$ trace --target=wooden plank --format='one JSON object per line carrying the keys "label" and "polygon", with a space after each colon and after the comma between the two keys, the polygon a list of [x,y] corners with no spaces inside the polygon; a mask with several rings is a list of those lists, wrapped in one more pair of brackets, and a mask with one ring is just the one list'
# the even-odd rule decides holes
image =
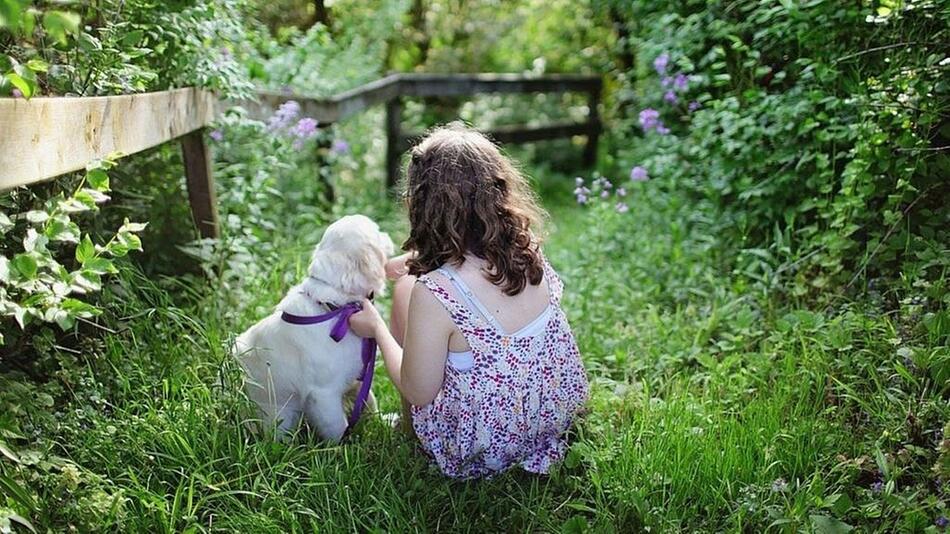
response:
{"label": "wooden plank", "polygon": [[407,73],[400,75],[401,94],[405,96],[455,96],[488,93],[581,92],[588,92],[599,89],[602,82],[599,77],[565,74],[556,74],[534,77],[517,74],[445,74]]}
{"label": "wooden plank", "polygon": [[[601,124],[596,120],[583,123],[559,123],[538,127],[525,127],[519,126],[501,127],[484,133],[499,144],[510,143],[522,143],[571,137],[576,135],[591,136],[598,135],[601,130]],[[415,133],[402,136],[398,145],[398,151],[403,152],[408,149],[425,135],[421,133]]]}
{"label": "wooden plank", "polygon": [[338,122],[375,105],[387,102],[400,96],[459,96],[483,93],[581,92],[600,92],[602,81],[599,77],[582,75],[558,74],[539,76],[527,76],[519,74],[453,74],[399,73],[382,78],[331,97],[319,98],[290,93],[269,91],[257,91],[257,101],[234,102],[248,110],[252,117],[266,119],[283,103],[294,99],[301,105],[301,116],[314,118],[323,126]]}
{"label": "wooden plank", "polygon": [[399,95],[399,75],[391,75],[328,98],[319,98],[290,93],[267,91],[257,91],[258,102],[248,101],[235,102],[249,111],[251,116],[260,119],[266,119],[282,104],[291,100],[297,101],[301,107],[301,116],[314,118],[324,127],[354,115],[372,106],[389,101]]}
{"label": "wooden plank", "polygon": [[216,98],[213,93],[195,88],[185,88],[161,92],[105,97],[70,98],[66,97],[42,97],[30,99],[0,98],[0,190],[31,184],[84,168],[87,163],[115,152],[132,154],[174,139],[204,126],[214,119]]}
{"label": "wooden plank", "polygon": [[[598,130],[588,135],[586,144],[583,155],[583,161],[585,166],[590,167],[596,163],[597,151],[600,133],[600,127]],[[597,89],[593,90],[588,93],[588,120],[592,123],[600,124],[599,107],[601,95],[601,87],[598,85]]]}
{"label": "wooden plank", "polygon": [[401,88],[400,83],[401,75],[395,74],[383,78],[335,96],[333,100],[338,105],[338,120],[344,119],[375,105],[391,101],[401,95]]}
{"label": "wooden plank", "polygon": [[182,137],[181,145],[190,205],[194,221],[202,237],[209,238],[218,238],[219,232],[217,206],[211,163],[211,156],[203,134],[203,130],[196,130]]}
{"label": "wooden plank", "polygon": [[399,177],[401,155],[405,150],[405,144],[401,134],[401,125],[402,103],[398,97],[387,102],[386,111],[386,122],[387,144],[386,162],[387,168],[387,189],[392,189],[397,185]]}
{"label": "wooden plank", "polygon": [[300,115],[316,119],[321,127],[340,121],[339,105],[331,99],[310,98],[306,96],[287,93],[268,91],[257,91],[257,101],[246,100],[233,103],[248,110],[250,116],[257,119],[265,120],[271,116],[275,110],[285,103],[292,100],[297,101],[301,107]]}

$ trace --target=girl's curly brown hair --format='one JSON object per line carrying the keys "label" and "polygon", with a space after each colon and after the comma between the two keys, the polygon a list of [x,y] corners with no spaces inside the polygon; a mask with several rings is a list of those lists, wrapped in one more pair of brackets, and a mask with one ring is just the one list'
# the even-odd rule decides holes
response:
{"label": "girl's curly brown hair", "polygon": [[538,228],[544,215],[531,188],[512,162],[484,135],[457,122],[434,130],[411,150],[411,159],[407,173],[405,194],[411,229],[403,248],[417,253],[407,263],[409,273],[416,276],[427,273],[447,263],[462,264],[467,252],[487,261],[486,277],[508,295],[518,295],[528,284],[537,285],[543,278],[543,266],[538,238],[531,228]]}

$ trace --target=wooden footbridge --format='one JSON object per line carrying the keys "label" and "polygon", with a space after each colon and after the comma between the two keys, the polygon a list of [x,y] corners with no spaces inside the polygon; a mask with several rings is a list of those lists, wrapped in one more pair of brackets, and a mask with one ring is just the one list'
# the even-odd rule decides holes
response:
{"label": "wooden footbridge", "polygon": [[0,98],[0,191],[33,184],[84,168],[89,162],[115,152],[130,155],[176,139],[180,142],[189,199],[194,220],[201,236],[218,237],[218,220],[210,153],[203,130],[226,108],[237,103],[259,117],[266,116],[284,102],[294,100],[300,104],[302,115],[316,119],[321,127],[329,126],[375,105],[386,105],[387,157],[387,185],[394,185],[398,176],[401,155],[421,133],[401,131],[401,118],[404,99],[415,97],[461,97],[489,93],[552,93],[575,92],[587,95],[589,114],[583,123],[558,123],[537,127],[508,127],[488,132],[499,143],[517,143],[576,136],[587,136],[583,160],[591,165],[595,158],[601,126],[598,110],[603,82],[597,77],[574,75],[528,76],[509,74],[394,74],[329,98],[313,98],[303,95],[259,91],[256,100],[237,102],[220,101],[215,94],[199,88],[184,88],[152,93],[99,97],[43,97],[30,99]]}

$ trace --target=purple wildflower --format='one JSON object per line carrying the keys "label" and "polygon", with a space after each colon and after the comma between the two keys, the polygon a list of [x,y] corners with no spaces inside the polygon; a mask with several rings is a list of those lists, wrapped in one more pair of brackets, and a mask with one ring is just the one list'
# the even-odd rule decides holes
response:
{"label": "purple wildflower", "polygon": [[690,112],[694,112],[700,108],[700,105],[698,101],[691,101],[688,105],[688,111]]}
{"label": "purple wildflower", "polygon": [[600,196],[602,199],[606,199],[608,198],[610,194],[608,190],[607,191],[606,189],[601,192]]}
{"label": "purple wildflower", "polygon": [[688,87],[688,77],[682,73],[678,73],[675,77],[673,84],[676,91],[686,91]]}
{"label": "purple wildflower", "polygon": [[268,122],[268,128],[271,132],[288,128],[297,117],[300,111],[300,104],[292,99],[280,105]]}
{"label": "purple wildflower", "polygon": [[675,92],[671,90],[667,90],[662,98],[667,102],[671,104],[675,104],[678,102],[678,98]]}
{"label": "purple wildflower", "polygon": [[661,134],[662,135],[666,135],[670,133],[670,129],[666,127],[661,123],[656,129],[657,133]]}
{"label": "purple wildflower", "polygon": [[784,493],[788,488],[788,484],[784,478],[778,478],[772,482],[771,487],[771,491],[775,493]]}
{"label": "purple wildflower", "polygon": [[935,525],[940,528],[946,528],[949,524],[950,526],[950,520],[948,520],[948,518],[944,516],[939,516],[935,521]]}
{"label": "purple wildflower", "polygon": [[631,169],[630,175],[630,179],[635,182],[646,181],[650,178],[647,171],[644,167],[640,166],[636,166]]}
{"label": "purple wildflower", "polygon": [[577,203],[582,205],[587,203],[588,199],[588,197],[584,194],[577,194],[576,197]]}
{"label": "purple wildflower", "polygon": [[583,178],[581,177],[576,177],[575,180],[575,185],[579,187],[583,186],[585,182]]}
{"label": "purple wildflower", "polygon": [[657,110],[650,108],[646,108],[639,113],[639,121],[642,128],[646,131],[656,128],[660,124],[659,117],[659,113]]}
{"label": "purple wildflower", "polygon": [[23,94],[19,89],[15,88],[13,88],[11,92],[12,97],[15,98],[23,98]]}
{"label": "purple wildflower", "polygon": [[292,131],[293,135],[300,139],[309,139],[316,135],[317,125],[317,120],[307,117],[300,119],[294,127]]}
{"label": "purple wildflower", "polygon": [[661,54],[654,60],[653,65],[655,69],[658,74],[665,74],[669,61],[669,54],[665,52]]}
{"label": "purple wildflower", "polygon": [[626,195],[626,189],[623,187],[619,187],[616,191],[617,196],[620,197],[625,197]]}
{"label": "purple wildflower", "polygon": [[209,133],[209,137],[213,140],[217,142],[223,141],[224,137],[224,136],[223,132],[219,129],[215,129]]}
{"label": "purple wildflower", "polygon": [[623,202],[618,202],[615,207],[616,211],[619,213],[625,213],[629,211],[629,208],[627,204]]}
{"label": "purple wildflower", "polygon": [[664,76],[661,80],[661,85],[663,88],[667,88],[671,86],[674,82],[673,78],[669,76]]}
{"label": "purple wildflower", "polygon": [[611,182],[607,179],[606,178],[602,178],[602,182],[601,183],[603,188],[607,189],[611,189],[613,186]]}
{"label": "purple wildflower", "polygon": [[342,139],[335,139],[331,147],[331,151],[336,154],[340,155],[344,154],[349,153],[350,149],[348,142]]}
{"label": "purple wildflower", "polygon": [[873,493],[879,493],[883,490],[884,486],[884,484],[882,480],[879,479],[873,483],[870,488]]}

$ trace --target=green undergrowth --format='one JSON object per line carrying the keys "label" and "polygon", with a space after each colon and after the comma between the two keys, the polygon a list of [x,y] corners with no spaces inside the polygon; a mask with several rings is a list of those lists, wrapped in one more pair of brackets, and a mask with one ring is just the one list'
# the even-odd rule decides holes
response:
{"label": "green undergrowth", "polygon": [[[30,375],[14,371],[2,375],[2,422],[10,454],[1,464],[4,484],[19,489],[6,504],[39,527],[54,529],[146,531],[568,531],[763,531],[843,532],[849,524],[868,531],[933,530],[935,518],[945,514],[946,497],[938,487],[941,428],[947,420],[947,340],[931,338],[907,309],[887,312],[868,299],[821,311],[772,301],[728,270],[728,256],[683,199],[651,183],[631,192],[630,213],[574,206],[567,177],[540,168],[532,169],[550,215],[546,252],[567,283],[565,303],[594,386],[589,412],[577,427],[566,462],[547,478],[515,472],[482,482],[448,481],[424,460],[412,441],[370,417],[347,444],[331,447],[302,432],[287,444],[253,438],[243,425],[252,412],[239,392],[240,374],[226,352],[232,336],[265,314],[305,269],[310,247],[318,238],[319,223],[294,225],[272,235],[275,245],[251,280],[144,275],[142,266],[126,262],[102,303],[118,319],[112,332],[81,331],[75,350],[43,345]],[[400,214],[370,189],[344,195],[336,212],[369,211],[398,239],[405,228]],[[384,413],[398,410],[398,399],[380,367],[376,389]]]}

